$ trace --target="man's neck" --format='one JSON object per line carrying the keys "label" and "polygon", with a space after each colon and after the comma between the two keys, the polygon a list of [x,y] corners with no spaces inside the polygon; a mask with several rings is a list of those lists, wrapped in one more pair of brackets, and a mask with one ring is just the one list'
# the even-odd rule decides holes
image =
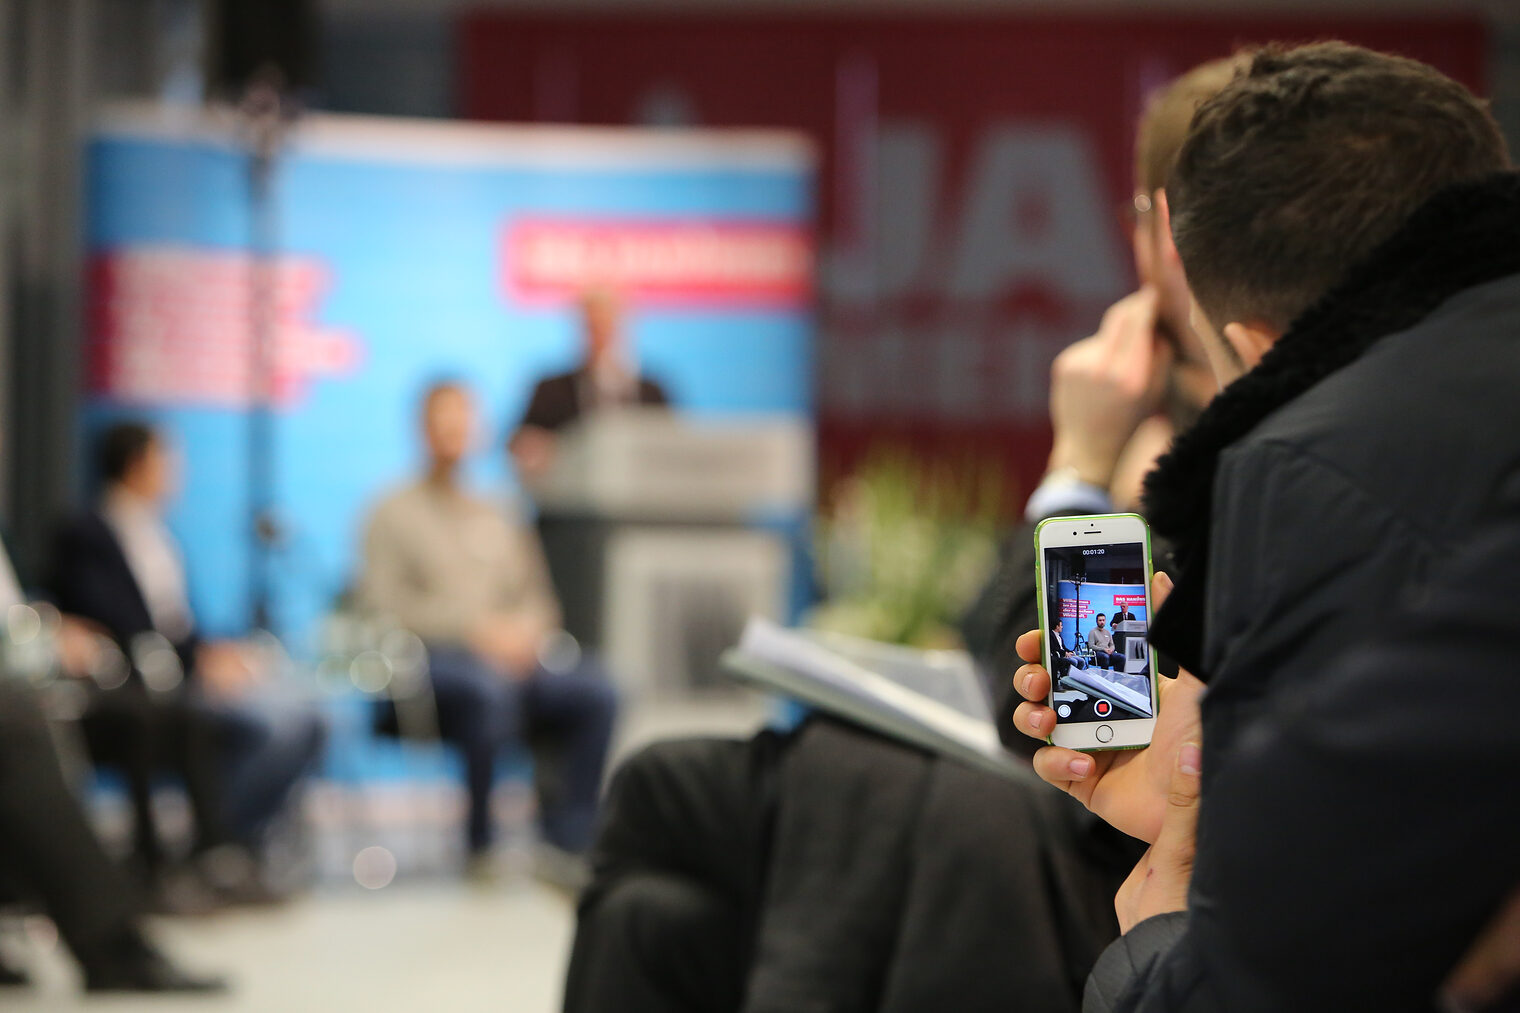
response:
{"label": "man's neck", "polygon": [[452,462],[432,461],[425,475],[425,481],[429,486],[441,491],[456,492],[459,488],[459,469],[458,462]]}
{"label": "man's neck", "polygon": [[116,484],[107,489],[103,498],[106,506],[109,510],[134,514],[157,516],[158,506],[155,501],[124,484]]}

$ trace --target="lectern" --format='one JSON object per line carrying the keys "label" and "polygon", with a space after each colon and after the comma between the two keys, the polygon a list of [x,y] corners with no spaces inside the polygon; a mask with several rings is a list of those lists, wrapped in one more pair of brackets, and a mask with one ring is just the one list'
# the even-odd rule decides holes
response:
{"label": "lectern", "polygon": [[536,502],[545,554],[564,610],[566,629],[589,648],[599,651],[629,690],[658,692],[729,683],[718,674],[718,656],[734,643],[751,613],[785,620],[793,574],[796,538],[814,501],[814,452],[811,425],[799,418],[700,419],[661,410],[636,409],[595,413],[561,432],[552,467],[529,490]]}
{"label": "lectern", "polygon": [[1125,666],[1123,670],[1127,673],[1138,673],[1147,671],[1150,658],[1147,639],[1148,625],[1146,621],[1128,620],[1113,624],[1113,632],[1117,635],[1122,634],[1124,642]]}

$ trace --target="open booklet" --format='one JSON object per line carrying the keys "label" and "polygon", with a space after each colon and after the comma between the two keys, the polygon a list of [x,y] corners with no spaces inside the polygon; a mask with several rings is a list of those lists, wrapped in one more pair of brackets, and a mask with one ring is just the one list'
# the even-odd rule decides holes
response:
{"label": "open booklet", "polygon": [[724,667],[742,680],[832,714],[892,738],[1016,780],[1035,778],[1029,766],[1002,747],[985,685],[970,657],[962,651],[922,651],[837,634],[789,629],[762,618],[750,618],[738,646],[724,654]]}

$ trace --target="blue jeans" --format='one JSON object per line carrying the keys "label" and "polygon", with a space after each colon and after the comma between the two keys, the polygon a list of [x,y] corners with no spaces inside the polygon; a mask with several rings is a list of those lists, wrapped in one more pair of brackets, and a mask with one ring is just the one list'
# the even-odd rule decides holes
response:
{"label": "blue jeans", "polygon": [[223,754],[224,817],[229,834],[240,843],[256,847],[264,832],[285,806],[299,784],[316,770],[327,740],[328,728],[322,716],[311,706],[298,701],[257,694],[251,698],[226,701],[202,697],[193,705],[213,722]]}
{"label": "blue jeans", "polygon": [[540,819],[545,840],[560,848],[579,853],[589,846],[595,829],[601,780],[617,710],[615,692],[600,665],[587,657],[571,670],[553,674],[541,668],[522,680],[505,677],[465,647],[434,645],[429,647],[431,679],[442,739],[459,747],[464,754],[469,802],[467,837],[472,853],[487,850],[493,838],[490,803],[497,757],[508,744],[533,744],[536,753]]}
{"label": "blue jeans", "polygon": [[1110,652],[1095,649],[1093,662],[1105,670],[1112,669],[1123,671],[1125,664],[1125,659],[1123,655],[1116,652]]}

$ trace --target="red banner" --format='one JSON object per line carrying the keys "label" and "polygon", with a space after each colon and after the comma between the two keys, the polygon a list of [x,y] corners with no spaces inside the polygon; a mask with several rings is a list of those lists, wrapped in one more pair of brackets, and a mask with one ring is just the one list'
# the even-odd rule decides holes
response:
{"label": "red banner", "polygon": [[[125,400],[163,404],[247,407],[254,394],[253,322],[254,264],[245,253],[176,247],[139,247],[98,256],[91,264],[90,362],[89,391]],[[269,395],[276,404],[287,405],[299,398],[312,378],[346,373],[357,367],[363,352],[356,335],[317,324],[314,316],[331,280],[326,266],[309,258],[281,257],[272,269],[273,346],[269,354]]]}
{"label": "red banner", "polygon": [[789,127],[810,133],[820,149],[820,311],[818,410],[824,482],[884,439],[952,459],[992,458],[1004,467],[1008,511],[1017,512],[1048,455],[1047,391],[1050,361],[1064,345],[1095,330],[1104,308],[1133,285],[1129,236],[1117,210],[1129,204],[1134,121],[1148,93],[1177,74],[1253,41],[1341,38],[1423,59],[1481,90],[1488,42],[1478,18],[1238,18],[1197,16],[873,15],[540,14],[496,10],[465,16],[459,29],[462,112],[484,119],[616,124]]}
{"label": "red banner", "polygon": [[576,296],[593,285],[609,285],[632,300],[663,303],[720,303],[805,304],[811,299],[814,266],[810,236],[799,228],[780,225],[520,219],[507,232],[505,259],[508,286],[515,296],[529,302]]}

